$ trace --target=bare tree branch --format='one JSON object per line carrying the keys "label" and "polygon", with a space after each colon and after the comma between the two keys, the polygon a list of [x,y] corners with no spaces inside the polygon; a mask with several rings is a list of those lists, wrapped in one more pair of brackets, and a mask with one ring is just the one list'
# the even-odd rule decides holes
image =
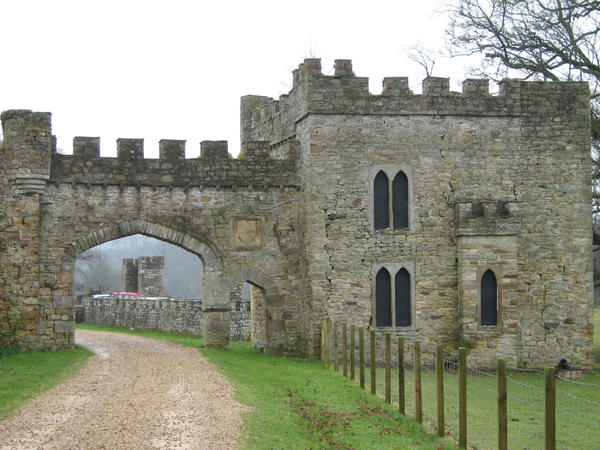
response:
{"label": "bare tree branch", "polygon": [[436,62],[435,60],[435,56],[438,52],[434,50],[427,48],[419,42],[408,48],[407,57],[411,60],[419,65],[424,69],[426,78],[432,76],[434,67]]}
{"label": "bare tree branch", "polygon": [[590,88],[593,183],[594,241],[600,244],[600,174],[600,0],[458,0],[449,8],[450,23],[446,31],[447,39],[447,51],[451,56],[482,55],[481,66],[471,68],[472,75],[489,77],[497,81],[507,76],[518,76],[530,79],[588,81]]}

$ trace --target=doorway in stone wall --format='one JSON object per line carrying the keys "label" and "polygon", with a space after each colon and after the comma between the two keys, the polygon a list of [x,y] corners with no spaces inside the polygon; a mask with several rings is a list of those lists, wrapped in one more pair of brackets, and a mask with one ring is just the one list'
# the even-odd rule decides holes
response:
{"label": "doorway in stone wall", "polygon": [[253,346],[262,349],[267,346],[267,313],[265,303],[265,296],[263,288],[253,283],[247,281],[234,287],[230,294],[231,307],[230,340],[247,340],[251,342]]}

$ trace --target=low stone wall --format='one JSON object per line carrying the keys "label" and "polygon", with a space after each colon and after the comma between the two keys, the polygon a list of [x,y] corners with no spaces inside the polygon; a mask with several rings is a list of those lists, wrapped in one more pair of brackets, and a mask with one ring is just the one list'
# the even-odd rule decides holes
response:
{"label": "low stone wall", "polygon": [[[139,299],[135,300],[115,299],[94,299],[86,296],[83,300],[83,307],[85,322],[95,324],[121,326],[142,329],[153,329],[168,332],[184,333],[199,336],[202,332],[202,300],[182,300],[178,299],[162,300]],[[246,340],[250,338],[250,302],[242,302],[238,304],[232,304],[230,332],[232,339]]]}

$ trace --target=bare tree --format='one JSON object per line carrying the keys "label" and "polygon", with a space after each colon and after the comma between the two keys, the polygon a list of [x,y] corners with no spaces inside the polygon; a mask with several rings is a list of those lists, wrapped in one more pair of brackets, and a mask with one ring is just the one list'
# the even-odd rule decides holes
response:
{"label": "bare tree", "polygon": [[407,57],[414,62],[421,66],[425,72],[426,77],[430,77],[432,76],[436,61],[435,60],[435,56],[438,52],[428,48],[426,48],[422,43],[418,42],[407,49]]}
{"label": "bare tree", "polygon": [[76,260],[75,267],[75,282],[76,286],[81,286],[86,285],[95,289],[103,287],[107,287],[111,290],[120,290],[121,281],[120,279],[119,268],[110,262],[105,252],[92,248],[80,254]]}
{"label": "bare tree", "polygon": [[[449,53],[453,56],[481,55],[481,65],[472,69],[474,75],[489,77],[496,80],[514,75],[530,79],[588,81],[590,87],[591,99],[591,124],[594,200],[593,207],[594,214],[600,213],[600,1],[594,0],[458,0],[450,9],[450,23],[446,32]],[[596,231],[593,242],[600,244],[600,236]],[[599,225],[600,221],[593,221]]]}

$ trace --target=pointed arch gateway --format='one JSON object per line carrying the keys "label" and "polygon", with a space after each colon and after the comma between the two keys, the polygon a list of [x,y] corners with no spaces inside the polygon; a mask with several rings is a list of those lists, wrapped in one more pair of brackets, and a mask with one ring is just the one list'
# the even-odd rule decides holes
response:
{"label": "pointed arch gateway", "polygon": [[[74,267],[77,256],[86,250],[109,241],[137,234],[159,239],[182,248],[198,256],[203,264],[203,322],[202,329],[206,344],[217,347],[227,346],[229,336],[221,336],[219,322],[224,320],[217,316],[230,308],[227,302],[215,295],[216,288],[222,278],[223,268],[222,256],[215,245],[204,242],[191,235],[160,224],[139,220],[114,223],[89,232],[72,241],[64,251],[60,263],[59,279],[52,291],[52,297],[53,307],[68,310],[72,310],[74,302]],[[75,330],[71,327],[64,332],[69,333],[71,341]]]}
{"label": "pointed arch gateway", "polygon": [[206,268],[222,273],[222,259],[220,253],[214,245],[210,245],[188,234],[163,225],[141,220],[135,220],[126,222],[114,223],[90,232],[73,241],[66,249],[63,256],[61,266],[73,264],[79,254],[95,246],[117,239],[138,234],[158,239],[177,246],[197,255],[202,261]]}
{"label": "pointed arch gateway", "polygon": [[[276,283],[270,275],[255,267],[251,267],[239,271],[224,278],[219,285],[217,296],[221,298],[228,298],[231,291],[241,284],[247,282],[261,292],[261,299],[264,303],[260,310],[258,320],[263,322],[264,327],[261,331],[264,347],[266,353],[279,355],[283,354],[287,351],[283,345],[275,346],[270,342],[285,342],[286,339],[285,334],[286,327],[284,315],[285,298]],[[273,339],[274,334],[278,335]]]}

